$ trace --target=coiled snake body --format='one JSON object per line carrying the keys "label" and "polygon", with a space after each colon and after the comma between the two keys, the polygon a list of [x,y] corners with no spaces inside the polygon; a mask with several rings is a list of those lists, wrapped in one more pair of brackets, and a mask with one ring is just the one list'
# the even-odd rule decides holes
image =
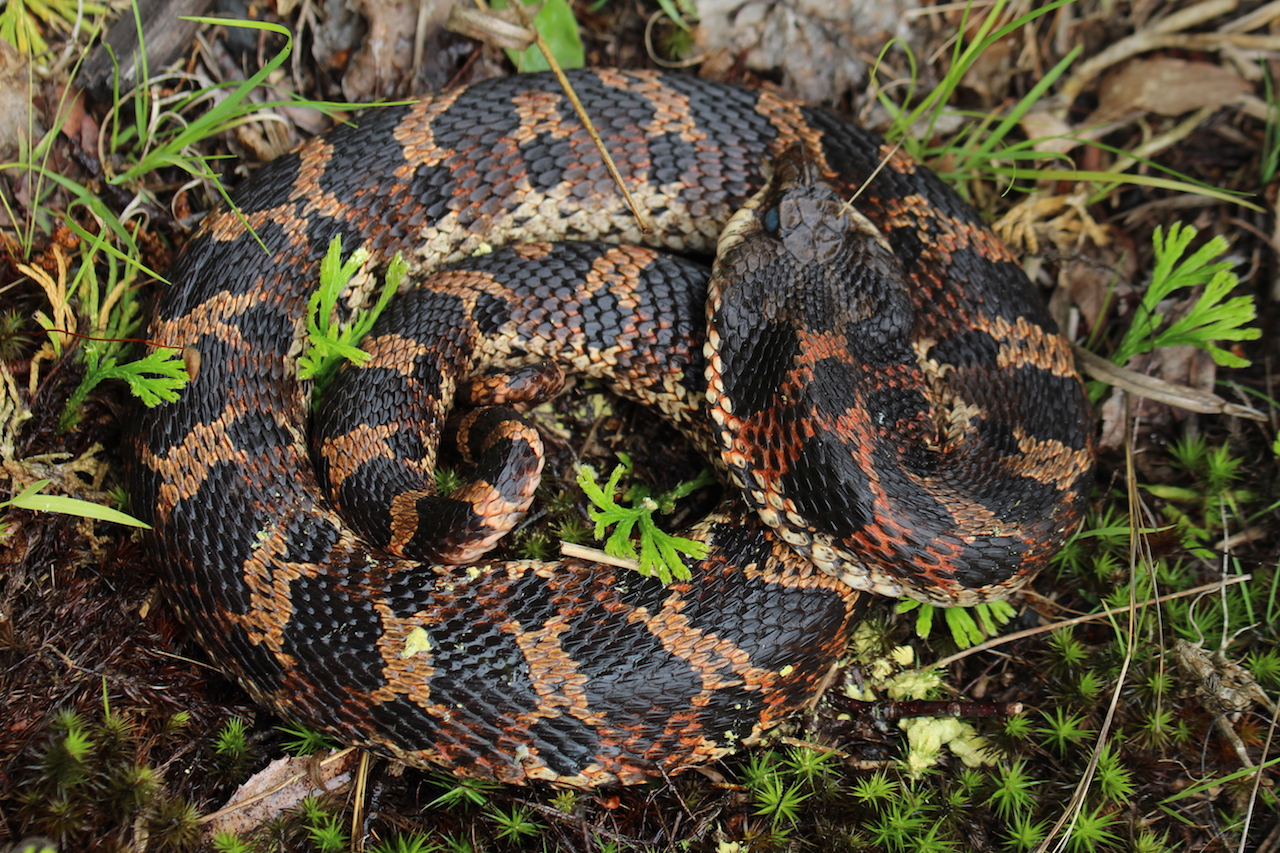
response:
{"label": "coiled snake body", "polygon": [[[574,73],[573,84],[654,230],[641,233],[558,86],[544,75],[513,77],[440,94],[408,107],[374,110],[264,167],[236,199],[241,213],[211,213],[175,264],[150,337],[198,351],[200,368],[178,402],[141,413],[130,447],[134,502],[156,527],[155,550],[170,599],[210,655],[264,705],[400,759],[513,782],[541,779],[582,786],[637,782],[711,760],[753,739],[820,693],[845,642],[861,589],[958,605],[1007,594],[1044,564],[1078,517],[1091,474],[1090,414],[1069,351],[1013,257],[972,211],[933,175],[847,120],[764,93],[681,76],[603,70]],[[712,548],[690,580],[669,585],[585,561],[443,564],[400,557],[436,513],[410,501],[409,520],[360,538],[333,506],[358,503],[347,482],[429,472],[448,400],[472,375],[552,359],[655,406],[703,448],[717,448],[720,471],[743,493],[691,532]],[[335,233],[384,260],[397,250],[409,257],[421,305],[369,342],[376,392],[344,391],[362,407],[329,415],[312,463],[304,430],[310,389],[296,379],[296,359],[320,259]],[[702,282],[684,266],[634,246],[546,245],[537,241],[591,240],[707,254],[740,208],[721,245],[703,332]],[[513,502],[501,476],[464,498],[460,513]],[[428,413],[418,427],[402,428],[393,419],[414,406]],[[425,274],[457,260],[463,267],[430,281]],[[509,268],[529,271],[528,283],[504,283]],[[841,203],[870,178],[853,212]],[[513,248],[467,261],[482,246]]]}

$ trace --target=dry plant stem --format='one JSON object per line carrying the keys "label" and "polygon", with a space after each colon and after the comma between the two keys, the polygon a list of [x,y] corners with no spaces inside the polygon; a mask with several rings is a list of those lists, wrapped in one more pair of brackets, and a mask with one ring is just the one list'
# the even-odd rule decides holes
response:
{"label": "dry plant stem", "polygon": [[904,18],[909,22],[921,17],[942,15],[969,10],[976,10],[992,6],[997,0],[961,0],[961,2],[944,3],[925,8],[911,9],[904,12]]}
{"label": "dry plant stem", "polygon": [[[1240,836],[1240,841],[1239,853],[1245,853],[1249,832],[1249,826],[1252,821],[1256,806],[1259,800],[1259,794],[1264,774],[1260,771],[1253,774],[1253,783],[1250,795],[1250,802]],[[1266,757],[1275,741],[1277,726],[1280,721],[1280,714],[1274,709],[1260,760],[1262,765],[1266,764]],[[1280,821],[1275,829],[1267,838],[1274,839],[1280,831]],[[1262,845],[1258,850],[1262,851]]]}
{"label": "dry plant stem", "polygon": [[1219,32],[1245,32],[1262,27],[1270,23],[1275,19],[1280,17],[1280,0],[1271,0],[1273,1],[1219,28]]}
{"label": "dry plant stem", "polygon": [[997,637],[933,662],[930,667],[943,668],[974,654],[990,650],[1009,643],[1074,625],[1121,615],[1133,610],[1173,600],[1215,592],[1224,587],[1253,580],[1251,573],[1232,577],[1178,592],[1171,593],[1125,606],[1071,618]]}
{"label": "dry plant stem", "polygon": [[844,206],[844,210],[851,210],[857,200],[869,185],[883,169],[887,163],[899,149],[903,143],[899,139],[893,146],[880,160],[876,167],[868,176],[847,201]]}
{"label": "dry plant stem", "polygon": [[507,21],[486,9],[477,11],[460,5],[454,5],[450,9],[446,23],[446,29],[451,32],[478,40],[485,44],[505,49],[522,51],[535,41],[528,29],[520,25]]}
{"label": "dry plant stem", "polygon": [[1267,418],[1262,412],[1247,406],[1228,402],[1215,394],[1153,377],[1119,366],[1091,352],[1077,344],[1073,344],[1073,349],[1080,366],[1093,378],[1135,395],[1168,405],[1204,414],[1220,414],[1264,422]]}
{"label": "dry plant stem", "polygon": [[652,33],[653,27],[661,18],[665,16],[665,12],[658,10],[651,14],[646,22],[644,39],[647,55],[654,63],[664,68],[685,68],[702,63],[708,56],[705,51],[683,60],[667,60],[658,56],[653,44]]}
{"label": "dry plant stem", "polygon": [[362,750],[360,754],[360,760],[355,777],[355,784],[352,800],[351,828],[350,837],[353,841],[353,848],[356,853],[363,851],[365,834],[362,828],[364,817],[364,810],[368,795],[368,779],[372,764],[372,755],[367,751]]}
{"label": "dry plant stem", "polygon": [[[1274,853],[1280,844],[1280,822],[1277,823],[1259,846],[1254,853]],[[1242,836],[1241,845],[1239,849],[1240,853],[1245,853],[1246,850],[1247,836]]]}
{"label": "dry plant stem", "polygon": [[1111,166],[1111,170],[1120,173],[1126,171],[1141,159],[1148,159],[1190,136],[1197,128],[1223,105],[1217,104],[1203,107],[1171,129],[1148,140],[1124,156],[1117,159]]}
{"label": "dry plant stem", "polygon": [[1157,46],[1181,48],[1193,51],[1211,51],[1236,49],[1262,52],[1280,50],[1280,36],[1221,33],[1198,33],[1166,36],[1167,41]]}
{"label": "dry plant stem", "polygon": [[569,542],[561,541],[560,548],[562,556],[592,561],[634,571],[638,570],[640,565],[638,560],[622,557],[615,557],[602,550]]}
{"label": "dry plant stem", "polygon": [[[411,67],[416,70],[421,68],[425,50],[425,41],[432,14],[432,7],[425,3],[420,3],[417,10],[413,46],[412,63]],[[353,832],[352,837],[358,838],[360,834]],[[412,75],[412,79],[417,80],[416,73]]]}

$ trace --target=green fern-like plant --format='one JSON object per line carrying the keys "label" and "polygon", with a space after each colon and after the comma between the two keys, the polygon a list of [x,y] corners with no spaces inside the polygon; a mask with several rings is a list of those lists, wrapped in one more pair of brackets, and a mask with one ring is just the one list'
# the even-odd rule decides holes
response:
{"label": "green fern-like plant", "polygon": [[[1189,345],[1204,349],[1221,366],[1238,368],[1248,366],[1249,361],[1218,346],[1218,342],[1256,340],[1261,336],[1261,329],[1248,325],[1256,319],[1256,306],[1249,296],[1229,296],[1240,283],[1228,261],[1214,261],[1230,248],[1223,236],[1214,237],[1188,257],[1183,257],[1198,233],[1195,228],[1174,222],[1166,233],[1158,226],[1154,232],[1155,264],[1151,282],[1136,311],[1132,324],[1112,356],[1114,362],[1122,365],[1134,356],[1164,346]],[[1160,304],[1178,291],[1203,286],[1203,291],[1190,311],[1182,318],[1166,324],[1166,315],[1160,312]]]}
{"label": "green fern-like plant", "polygon": [[345,288],[371,255],[364,247],[357,249],[343,262],[341,235],[334,235],[321,263],[319,287],[309,297],[306,317],[307,345],[298,363],[299,378],[315,380],[318,389],[323,389],[343,362],[349,360],[357,365],[365,363],[371,357],[355,344],[366,335],[394,295],[407,270],[407,264],[398,253],[388,265],[378,300],[370,309],[354,311],[349,321],[337,320],[338,302]]}
{"label": "green fern-like plant", "polygon": [[[594,505],[588,514],[596,524],[595,537],[605,541],[604,551],[611,556],[639,561],[639,574],[656,577],[666,585],[674,579],[687,580],[692,574],[681,558],[681,553],[696,560],[705,558],[708,552],[707,544],[661,531],[653,520],[654,513],[664,509],[669,513],[677,500],[714,481],[709,471],[663,495],[649,496],[647,490],[632,488],[627,495],[637,506],[624,506],[615,499],[622,477],[632,471],[630,459],[623,454],[619,454],[622,463],[616,467],[602,488],[590,466],[580,466],[577,482]],[[637,534],[640,546],[638,553],[632,537],[633,532]],[[610,526],[615,530],[604,537]]]}

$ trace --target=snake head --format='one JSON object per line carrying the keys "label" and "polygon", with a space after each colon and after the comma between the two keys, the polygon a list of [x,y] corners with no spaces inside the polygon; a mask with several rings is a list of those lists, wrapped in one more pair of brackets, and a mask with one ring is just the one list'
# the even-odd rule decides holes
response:
{"label": "snake head", "polygon": [[[911,308],[903,271],[883,235],[870,221],[846,201],[806,149],[797,145],[787,149],[773,161],[769,182],[733,215],[719,238],[708,307],[714,322],[715,311],[761,313],[768,322],[778,319],[797,328],[823,318],[880,316],[882,323],[899,323],[893,335],[910,336]],[[749,318],[742,318],[747,328],[753,324]]]}

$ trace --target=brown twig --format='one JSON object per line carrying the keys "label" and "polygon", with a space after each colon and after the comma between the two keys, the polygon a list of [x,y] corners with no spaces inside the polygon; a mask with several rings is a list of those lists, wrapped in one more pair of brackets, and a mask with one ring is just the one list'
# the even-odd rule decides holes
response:
{"label": "brown twig", "polygon": [[905,718],[925,717],[969,719],[982,718],[1004,718],[1021,713],[1024,707],[1020,702],[989,702],[946,700],[919,700],[866,702],[842,696],[833,696],[830,701],[840,712],[849,714],[855,721],[867,721],[871,722],[894,721]]}

